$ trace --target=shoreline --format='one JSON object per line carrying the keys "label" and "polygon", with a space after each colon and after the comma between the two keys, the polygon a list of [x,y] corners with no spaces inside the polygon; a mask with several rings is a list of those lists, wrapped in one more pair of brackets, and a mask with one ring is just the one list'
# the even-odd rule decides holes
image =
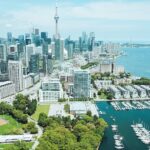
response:
{"label": "shoreline", "polygon": [[150,100],[150,98],[138,98],[130,99],[132,98],[128,99],[114,99],[110,100],[106,99],[94,99],[95,102],[109,102],[122,101],[146,101]]}

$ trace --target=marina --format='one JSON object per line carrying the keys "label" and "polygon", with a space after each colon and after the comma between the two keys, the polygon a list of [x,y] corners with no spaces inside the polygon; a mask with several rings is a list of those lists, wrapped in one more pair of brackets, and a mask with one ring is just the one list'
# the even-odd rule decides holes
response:
{"label": "marina", "polygon": [[121,110],[129,110],[136,109],[134,110],[141,109],[139,110],[144,109],[150,109],[150,100],[146,101],[118,101],[120,102],[115,101],[110,103],[113,107],[114,109],[118,111]]}
{"label": "marina", "polygon": [[112,129],[113,133],[114,131],[114,136],[113,136],[115,143],[115,149],[124,149],[123,138],[119,133],[118,129],[118,125],[111,125]]}
{"label": "marina", "polygon": [[[149,116],[150,112],[149,105],[150,101],[141,101],[143,102],[136,101],[132,101],[134,102],[129,101],[125,102],[124,102],[122,106],[122,102],[96,102],[97,106],[102,113],[98,114],[107,121],[109,126],[106,130],[105,133],[104,138],[102,144],[101,142],[100,150],[114,150],[118,149],[129,150],[149,150],[150,146],[149,140],[147,139],[150,139],[149,135],[150,123],[150,118]],[[139,136],[136,135],[136,133],[133,128],[137,126],[137,124],[141,124],[141,129],[138,128],[137,132]],[[122,109],[115,109],[113,105],[112,104],[114,103]],[[127,109],[128,107],[133,109]],[[147,107],[148,108],[143,108],[143,107]],[[144,142],[141,141],[143,140]]]}
{"label": "marina", "polygon": [[133,128],[133,129],[138,139],[140,140],[145,144],[150,145],[150,131],[144,127],[144,125],[140,123],[137,123],[130,126]]}

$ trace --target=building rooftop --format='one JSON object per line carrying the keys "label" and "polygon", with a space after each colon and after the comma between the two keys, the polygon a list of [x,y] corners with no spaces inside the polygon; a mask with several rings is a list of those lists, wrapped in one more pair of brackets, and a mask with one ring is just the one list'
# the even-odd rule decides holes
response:
{"label": "building rooftop", "polygon": [[80,110],[85,111],[87,110],[85,103],[81,102],[75,102],[71,103],[70,101],[70,110],[73,111],[82,111]]}
{"label": "building rooftop", "polygon": [[4,85],[11,84],[14,82],[10,81],[6,81],[4,82],[0,82],[0,87]]}

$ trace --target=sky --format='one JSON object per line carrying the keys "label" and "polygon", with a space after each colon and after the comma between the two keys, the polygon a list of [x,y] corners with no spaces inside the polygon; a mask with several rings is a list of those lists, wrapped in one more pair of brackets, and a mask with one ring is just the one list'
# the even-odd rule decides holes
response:
{"label": "sky", "polygon": [[[98,40],[121,41],[150,41],[150,0],[58,0],[59,11],[59,31],[62,37],[64,38],[70,35],[73,39],[77,39],[82,33],[84,31],[88,33],[95,32],[96,37]],[[50,37],[54,34],[55,30],[54,13],[55,15],[55,0],[0,0],[0,37],[6,37],[6,32],[12,32],[14,36],[28,32],[31,32],[33,28],[38,28],[42,31],[48,32]]]}

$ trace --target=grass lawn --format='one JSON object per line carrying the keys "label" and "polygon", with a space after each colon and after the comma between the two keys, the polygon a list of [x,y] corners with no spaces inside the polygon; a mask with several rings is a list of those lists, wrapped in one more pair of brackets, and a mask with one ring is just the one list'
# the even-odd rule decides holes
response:
{"label": "grass lawn", "polygon": [[20,132],[18,133],[23,132],[22,129],[22,124],[19,123],[14,119],[10,116],[6,115],[0,115],[0,118],[3,119],[7,120],[9,122],[7,124],[0,126],[0,135],[14,134],[18,134],[16,133]]}
{"label": "grass lawn", "polygon": [[[0,144],[0,150],[10,149],[14,149],[15,147],[15,145],[13,144]],[[33,143],[31,142],[27,142],[26,144],[29,148],[30,149],[32,147]]]}
{"label": "grass lawn", "polygon": [[107,99],[107,96],[103,93],[98,97],[101,99]]}
{"label": "grass lawn", "polygon": [[38,105],[36,111],[32,116],[33,119],[38,120],[39,114],[43,112],[44,113],[48,115],[50,105],[48,104],[42,104],[44,105],[40,104],[42,105]]}

